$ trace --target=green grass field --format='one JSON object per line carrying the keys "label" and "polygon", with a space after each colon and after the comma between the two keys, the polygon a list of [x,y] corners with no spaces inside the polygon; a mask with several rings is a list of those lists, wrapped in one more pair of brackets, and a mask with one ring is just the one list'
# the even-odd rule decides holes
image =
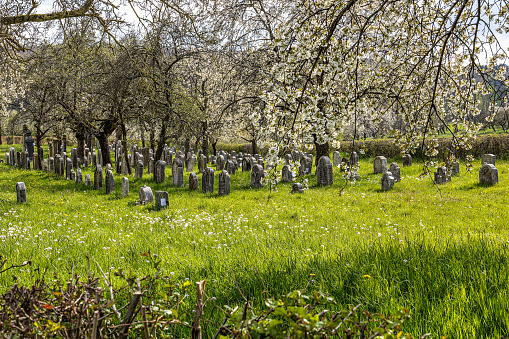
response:
{"label": "green grass field", "polygon": [[[269,196],[269,189],[250,189],[250,173],[237,172],[231,179],[231,194],[225,197],[217,196],[217,177],[214,195],[171,187],[171,167],[167,166],[165,184],[155,184],[148,173],[141,179],[130,178],[130,196],[123,199],[120,195],[120,175],[115,174],[115,194],[109,195],[44,172],[15,169],[4,164],[0,165],[0,254],[7,259],[9,265],[31,260],[34,265],[10,270],[0,276],[0,287],[3,292],[16,281],[29,285],[35,268],[45,269],[65,279],[72,272],[87,275],[86,252],[90,254],[93,272],[100,274],[97,264],[110,273],[120,269],[140,275],[151,273],[151,269],[142,253],[149,251],[161,257],[164,273],[178,280],[207,280],[207,295],[216,297],[217,305],[242,305],[246,296],[256,305],[267,295],[278,297],[295,289],[321,290],[334,296],[338,303],[332,309],[360,303],[369,311],[391,313],[401,307],[410,308],[412,317],[404,329],[415,335],[431,332],[434,338],[447,335],[451,338],[497,338],[509,336],[509,208],[509,162],[497,161],[500,183],[492,187],[478,186],[479,160],[472,172],[465,173],[463,166],[461,175],[442,187],[434,186],[430,178],[418,179],[423,164],[415,163],[412,167],[402,168],[402,180],[390,192],[380,192],[380,175],[372,174],[372,159],[361,159],[361,180],[339,192],[345,184],[337,168],[333,187],[317,187],[315,175],[309,176],[310,188],[303,194],[290,194],[290,184],[282,184]],[[167,190],[170,196],[168,208],[158,211],[152,206],[137,206],[138,189],[145,184],[154,190]],[[20,180],[26,183],[28,204],[17,205],[15,185]],[[3,145],[0,149],[3,159],[9,146]]]}

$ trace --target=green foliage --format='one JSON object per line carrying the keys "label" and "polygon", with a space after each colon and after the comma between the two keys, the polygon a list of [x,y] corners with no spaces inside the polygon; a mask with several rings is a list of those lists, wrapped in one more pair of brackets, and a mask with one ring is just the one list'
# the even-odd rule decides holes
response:
{"label": "green foliage", "polygon": [[[265,299],[283,300],[283,295],[293,290],[324,291],[337,301],[326,308],[333,314],[358,303],[370,314],[395,314],[401,307],[411,310],[412,318],[405,322],[405,331],[415,335],[431,332],[434,338],[447,335],[453,338],[509,337],[509,321],[505,315],[509,305],[509,240],[507,230],[509,195],[509,162],[497,160],[500,184],[488,187],[478,185],[479,159],[475,163],[474,172],[463,172],[441,187],[435,187],[429,177],[419,178],[424,168],[417,160],[412,167],[401,167],[402,180],[390,192],[380,192],[380,174],[373,174],[371,158],[361,158],[359,173],[362,179],[353,184],[346,184],[339,169],[334,169],[335,183],[330,187],[317,187],[315,175],[306,176],[310,188],[303,194],[290,194],[291,184],[279,184],[269,197],[268,189],[250,189],[250,173],[240,171],[231,177],[231,195],[217,196],[217,183],[212,195],[171,186],[171,169],[167,166],[165,183],[155,184],[150,173],[140,179],[130,178],[130,195],[122,200],[120,192],[120,175],[115,173],[115,192],[109,195],[44,172],[19,170],[0,164],[0,252],[8,261],[5,266],[31,261],[33,265],[12,269],[0,275],[0,290],[6,291],[16,283],[27,286],[32,283],[36,268],[56,273],[58,280],[68,280],[68,272],[88,276],[86,253],[90,254],[92,274],[101,276],[98,266],[115,285],[128,284],[124,278],[113,274],[120,271],[126,277],[154,276],[157,271],[146,262],[152,259],[141,254],[150,252],[158,255],[160,275],[170,277],[169,281],[181,284],[206,279],[208,301],[205,318],[215,320],[214,324],[203,323],[203,331],[211,338],[225,317],[218,309],[224,305],[242,308],[247,298],[256,315],[266,308]],[[169,192],[169,207],[158,211],[151,205],[135,206],[139,188],[145,184],[154,190],[164,190]],[[26,182],[28,204],[16,205],[15,184]],[[192,293],[184,302],[195,302]],[[3,145],[0,149],[3,155],[8,149]],[[82,172],[93,175],[92,168]]]}

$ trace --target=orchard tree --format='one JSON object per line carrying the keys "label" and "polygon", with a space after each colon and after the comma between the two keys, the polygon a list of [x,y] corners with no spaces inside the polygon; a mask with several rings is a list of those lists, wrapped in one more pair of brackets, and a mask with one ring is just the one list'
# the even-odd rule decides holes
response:
{"label": "orchard tree", "polygon": [[[471,117],[479,114],[477,94],[486,92],[492,87],[490,80],[506,81],[503,70],[494,68],[506,56],[494,36],[494,29],[507,32],[509,11],[504,3],[475,2],[466,0],[438,2],[385,1],[353,0],[346,1],[332,0],[301,0],[288,20],[278,28],[271,47],[276,51],[278,62],[271,68],[275,78],[267,81],[264,99],[267,105],[264,113],[254,116],[255,123],[263,118],[267,123],[258,125],[263,132],[261,144],[269,149],[269,163],[276,163],[279,152],[314,142],[318,157],[327,153],[329,143],[338,149],[341,132],[347,126],[358,126],[358,114],[369,114],[375,123],[381,121],[384,115],[398,111],[407,127],[405,131],[394,131],[395,140],[404,152],[412,152],[421,146],[428,157],[437,156],[437,148],[425,146],[424,139],[436,138],[439,127],[434,121],[444,122],[446,102],[454,119],[447,128],[462,130],[461,134],[455,134],[454,141],[458,148],[467,148],[481,125],[472,121]],[[480,66],[485,57],[489,61],[486,68]]]}

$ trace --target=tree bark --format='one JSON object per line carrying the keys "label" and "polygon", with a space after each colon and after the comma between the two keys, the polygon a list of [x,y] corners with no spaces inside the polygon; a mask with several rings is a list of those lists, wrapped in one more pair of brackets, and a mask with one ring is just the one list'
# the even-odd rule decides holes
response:
{"label": "tree bark", "polygon": [[103,165],[105,166],[108,164],[112,165],[111,164],[111,157],[109,149],[108,140],[108,136],[102,133],[97,136],[102,153]]}
{"label": "tree bark", "polygon": [[[161,128],[158,140],[157,151],[156,149],[154,160],[155,162],[161,159],[165,142],[166,140],[166,132],[167,128],[166,123],[169,119],[169,114],[167,114],[164,118],[161,123]],[[151,130],[151,145],[152,143],[152,135],[154,134],[153,130]]]}
{"label": "tree bark", "polygon": [[84,159],[85,139],[85,133],[83,127],[81,127],[81,126],[77,128],[75,132],[75,136],[77,140],[77,158]]}
{"label": "tree bark", "polygon": [[257,154],[258,154],[258,149],[257,144],[255,139],[252,139],[251,142],[251,147],[252,155]]}
{"label": "tree bark", "polygon": [[327,143],[322,144],[318,144],[316,140],[316,135],[313,135],[314,142],[316,154],[315,161],[315,166],[319,165],[318,164],[318,162],[321,156],[329,156],[329,144]]}
{"label": "tree bark", "polygon": [[155,133],[153,129],[150,130],[150,136],[149,134],[150,140],[150,147],[154,152],[155,148]]}
{"label": "tree bark", "polygon": [[216,146],[218,142],[218,140],[216,140],[212,142],[213,154],[215,156],[217,156],[217,153]]}
{"label": "tree bark", "polygon": [[205,121],[202,121],[202,150],[205,156],[206,155],[207,157],[207,164],[209,160],[209,141],[207,135],[208,123],[205,119]]}

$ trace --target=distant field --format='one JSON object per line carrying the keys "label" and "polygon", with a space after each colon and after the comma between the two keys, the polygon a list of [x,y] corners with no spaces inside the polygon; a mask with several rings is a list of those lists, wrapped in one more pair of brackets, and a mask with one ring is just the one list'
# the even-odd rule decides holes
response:
{"label": "distant field", "polygon": [[[404,329],[417,335],[430,332],[436,337],[447,334],[452,338],[497,338],[509,336],[509,208],[509,161],[497,161],[500,183],[492,188],[477,185],[480,161],[476,161],[475,171],[466,173],[462,165],[462,175],[441,187],[434,186],[430,178],[418,179],[423,164],[415,163],[412,167],[402,168],[402,180],[390,192],[380,192],[380,175],[372,174],[372,159],[361,159],[361,180],[339,192],[345,184],[337,168],[333,187],[316,187],[315,175],[309,176],[310,189],[300,195],[291,195],[289,184],[280,184],[277,191],[270,194],[268,188],[257,190],[250,188],[250,173],[240,172],[231,177],[231,195],[224,197],[217,196],[217,178],[214,194],[205,194],[171,186],[171,167],[167,166],[165,184],[154,184],[151,174],[145,174],[143,179],[130,178],[130,196],[122,200],[120,194],[120,175],[115,175],[115,194],[109,195],[44,172],[19,170],[4,164],[0,165],[0,254],[11,264],[31,260],[34,265],[8,271],[0,276],[0,288],[3,292],[16,281],[29,285],[35,267],[46,268],[64,279],[71,271],[87,275],[86,252],[90,254],[93,271],[99,274],[97,263],[106,271],[114,272],[119,269],[141,275],[151,271],[142,254],[150,250],[162,259],[164,273],[178,280],[207,280],[207,295],[216,297],[217,306],[243,304],[243,295],[260,302],[264,291],[273,296],[280,296],[294,289],[320,289],[333,295],[338,302],[332,309],[360,303],[370,311],[390,313],[402,306],[411,309],[412,318]],[[170,197],[169,208],[157,212],[153,206],[135,206],[139,188],[145,184],[154,190],[168,190]],[[25,206],[16,204],[15,184],[19,181],[26,182],[28,202]],[[2,145],[0,151],[3,158],[9,147]],[[187,186],[189,173],[184,179]]]}

